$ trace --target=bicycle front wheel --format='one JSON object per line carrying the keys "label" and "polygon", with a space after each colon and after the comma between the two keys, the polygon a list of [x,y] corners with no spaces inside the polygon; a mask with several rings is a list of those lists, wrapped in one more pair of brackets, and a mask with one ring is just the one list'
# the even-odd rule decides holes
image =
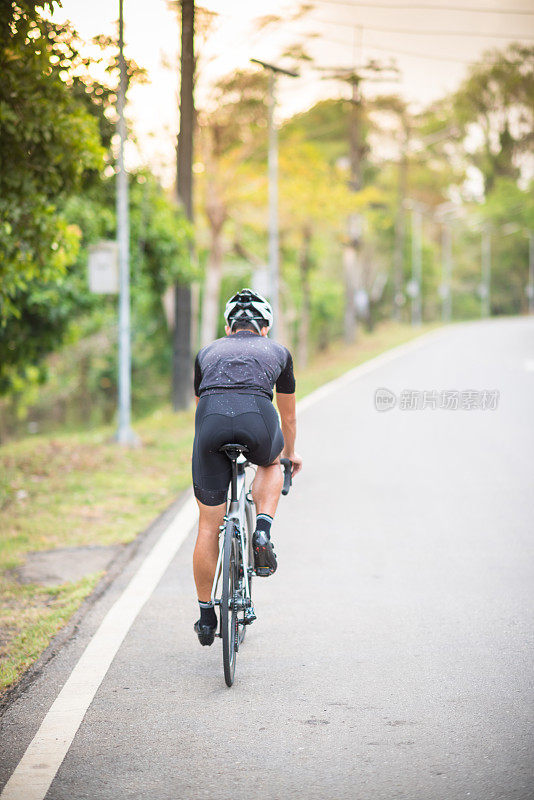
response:
{"label": "bicycle front wheel", "polygon": [[223,662],[225,681],[228,686],[233,685],[239,639],[239,627],[236,603],[236,596],[238,585],[238,543],[235,535],[236,525],[235,520],[229,519],[226,524],[224,539],[223,564],[222,571],[222,591],[220,608],[221,620],[221,631],[223,651]]}

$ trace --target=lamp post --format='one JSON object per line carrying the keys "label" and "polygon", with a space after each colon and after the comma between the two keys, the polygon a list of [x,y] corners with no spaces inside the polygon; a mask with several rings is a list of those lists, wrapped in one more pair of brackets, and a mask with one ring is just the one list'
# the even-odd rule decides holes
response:
{"label": "lamp post", "polygon": [[123,0],[119,0],[119,60],[120,78],[117,102],[119,144],[116,200],[118,253],[119,257],[119,295],[118,390],[118,427],[116,435],[117,442],[124,445],[138,444],[138,439],[131,427],[131,350],[129,242],[128,180],[124,158],[124,149],[126,138],[126,126],[124,114],[127,79],[126,65],[123,51],[124,45]]}
{"label": "lamp post", "polygon": [[481,317],[489,317],[491,313],[491,232],[489,226],[484,226],[481,235],[481,289],[480,293],[481,299]]}
{"label": "lamp post", "polygon": [[453,222],[457,216],[458,210],[450,201],[446,201],[435,208],[435,220],[441,224],[441,283],[439,289],[441,300],[442,322],[450,322],[452,315],[452,279],[453,261],[452,252]]}
{"label": "lamp post", "polygon": [[269,134],[268,165],[269,209],[269,260],[270,298],[273,311],[273,324],[271,328],[272,335],[275,339],[279,326],[279,236],[278,213],[278,137],[275,119],[276,97],[276,83],[277,73],[292,77],[298,77],[298,73],[286,70],[256,59],[251,59],[252,62],[258,64],[269,71],[269,114],[268,118]]}
{"label": "lamp post", "polygon": [[534,314],[534,231],[529,231],[527,235],[529,243],[529,279],[527,289],[529,314]]}
{"label": "lamp post", "polygon": [[412,200],[405,200],[405,207],[411,209],[412,267],[412,275],[407,287],[407,292],[411,298],[411,321],[413,326],[419,326],[422,322],[422,226],[423,204]]}

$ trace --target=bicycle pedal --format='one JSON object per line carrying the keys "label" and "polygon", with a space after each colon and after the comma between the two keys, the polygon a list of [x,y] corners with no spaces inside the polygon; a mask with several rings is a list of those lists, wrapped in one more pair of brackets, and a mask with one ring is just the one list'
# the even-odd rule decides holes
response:
{"label": "bicycle pedal", "polygon": [[253,608],[249,608],[245,610],[244,617],[244,624],[247,625],[251,624],[251,623],[257,619]]}

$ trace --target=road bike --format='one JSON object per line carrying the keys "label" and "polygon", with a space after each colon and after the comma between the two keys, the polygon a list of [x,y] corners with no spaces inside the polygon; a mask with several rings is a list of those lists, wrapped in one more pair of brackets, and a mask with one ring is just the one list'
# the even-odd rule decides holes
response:
{"label": "road bike", "polygon": [[[219,608],[220,623],[218,635],[222,640],[224,676],[226,684],[230,687],[234,682],[237,654],[245,637],[246,629],[256,618],[252,597],[252,581],[254,573],[254,561],[252,538],[255,528],[255,507],[250,490],[246,488],[245,469],[252,464],[246,460],[247,448],[239,444],[226,444],[219,449],[230,459],[232,470],[226,514],[219,534],[219,554],[211,594],[211,602]],[[283,496],[288,494],[291,485],[292,465],[289,459],[282,458],[281,462],[284,472]],[[219,581],[221,585],[220,596],[217,596]]]}

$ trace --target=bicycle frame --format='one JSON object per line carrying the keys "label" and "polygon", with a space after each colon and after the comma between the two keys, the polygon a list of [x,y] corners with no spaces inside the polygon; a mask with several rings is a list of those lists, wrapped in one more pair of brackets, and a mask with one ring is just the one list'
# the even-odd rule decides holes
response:
{"label": "bicycle frame", "polygon": [[250,599],[249,571],[251,567],[247,555],[248,551],[245,540],[246,520],[246,512],[245,507],[246,501],[245,468],[248,463],[244,457],[240,456],[237,460],[232,462],[232,469],[231,494],[227,504],[227,511],[223,523],[220,527],[219,540],[219,553],[211,593],[211,601],[214,605],[220,605],[221,601],[216,595],[219,581],[222,570],[222,564],[224,544],[224,536],[228,520],[234,520],[238,531],[243,562],[246,567],[243,571],[245,584],[245,597]]}

